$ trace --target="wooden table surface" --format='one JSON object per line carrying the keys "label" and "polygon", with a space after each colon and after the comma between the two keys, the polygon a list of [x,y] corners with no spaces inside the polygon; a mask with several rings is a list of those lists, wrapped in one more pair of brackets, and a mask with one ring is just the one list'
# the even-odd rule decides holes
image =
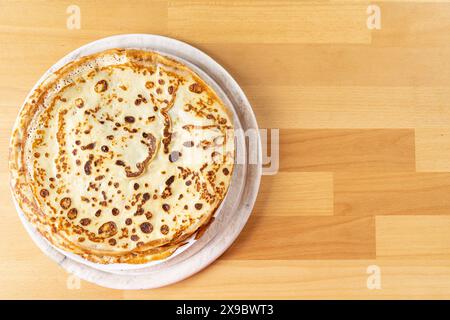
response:
{"label": "wooden table surface", "polygon": [[[367,1],[159,1],[149,3],[145,1],[75,1],[81,11],[81,29],[67,29],[71,1],[2,1],[0,7],[0,153],[0,210],[0,298],[141,298],[145,299],[190,298],[450,298],[450,4],[443,1],[379,1],[381,29],[369,29],[366,22],[374,10]],[[110,290],[73,278],[41,253],[26,233],[13,207],[8,186],[7,149],[13,121],[28,91],[49,66],[73,49],[99,38],[121,33],[148,33],[165,35],[185,41],[205,51],[225,67],[243,88],[254,108],[261,128],[280,128],[280,167],[277,175],[263,177],[261,191],[249,222],[236,242],[220,259],[198,274],[177,284],[155,290],[127,291]],[[373,288],[379,279],[380,289]]]}

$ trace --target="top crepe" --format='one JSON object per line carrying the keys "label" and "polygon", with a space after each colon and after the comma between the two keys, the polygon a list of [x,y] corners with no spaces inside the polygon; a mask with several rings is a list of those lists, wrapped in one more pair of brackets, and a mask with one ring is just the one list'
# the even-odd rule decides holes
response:
{"label": "top crepe", "polygon": [[112,49],[73,61],[50,76],[31,94],[20,113],[13,132],[10,161],[12,187],[15,198],[25,215],[41,234],[57,247],[98,263],[142,263],[169,256],[190,236],[207,225],[226,194],[233,170],[234,144],[232,117],[215,92],[190,69],[184,65],[154,52],[126,49]]}

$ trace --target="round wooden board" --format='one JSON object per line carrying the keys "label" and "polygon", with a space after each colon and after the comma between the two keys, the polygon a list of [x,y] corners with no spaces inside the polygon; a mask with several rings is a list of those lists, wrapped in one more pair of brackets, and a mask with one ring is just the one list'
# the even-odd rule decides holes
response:
{"label": "round wooden board", "polygon": [[[112,48],[134,48],[152,50],[171,56],[188,65],[211,85],[228,105],[233,108],[235,126],[242,139],[249,130],[256,134],[256,144],[249,150],[247,143],[237,143],[236,151],[238,162],[235,169],[229,191],[220,209],[215,220],[204,235],[182,252],[160,263],[151,265],[145,265],[140,268],[108,268],[83,262],[73,258],[56,249],[43,238],[26,219],[16,203],[16,208],[26,229],[34,241],[44,253],[54,260],[66,270],[84,280],[106,287],[118,289],[147,289],[160,287],[180,281],[192,275],[206,267],[221,255],[235,240],[246,223],[254,205],[259,187],[261,175],[261,142],[255,117],[251,107],[244,93],[228,72],[210,57],[201,51],[187,44],[174,39],[156,35],[136,34],[130,34],[110,37],[92,42],[72,52],[56,63],[41,77],[36,86],[51,73],[55,71],[67,63],[79,57]],[[252,152],[251,159],[256,159],[255,163],[250,164],[242,160],[247,158],[249,152]]]}

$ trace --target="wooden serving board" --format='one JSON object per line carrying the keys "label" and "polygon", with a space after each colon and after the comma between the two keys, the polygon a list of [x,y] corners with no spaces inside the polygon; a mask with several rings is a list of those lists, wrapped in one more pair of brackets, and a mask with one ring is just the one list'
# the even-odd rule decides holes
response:
{"label": "wooden serving board", "polygon": [[[2,215],[0,222],[0,298],[376,298],[450,298],[450,2],[383,1],[378,4],[381,14],[381,29],[369,29],[366,23],[372,12],[367,1],[223,1],[155,1],[109,2],[77,1],[81,14],[81,29],[67,29],[69,1],[2,1],[0,5],[0,138],[2,143],[0,169],[0,203]],[[152,33],[177,38],[200,48],[224,66],[244,89],[255,111],[261,128],[280,128],[280,165],[278,174],[263,177],[261,190],[253,214],[237,241],[219,260],[198,274],[177,284],[155,290],[123,291],[101,288],[70,276],[40,252],[28,236],[16,213],[9,193],[7,159],[10,129],[26,94],[47,68],[67,53],[86,43],[106,36],[123,33]]]}

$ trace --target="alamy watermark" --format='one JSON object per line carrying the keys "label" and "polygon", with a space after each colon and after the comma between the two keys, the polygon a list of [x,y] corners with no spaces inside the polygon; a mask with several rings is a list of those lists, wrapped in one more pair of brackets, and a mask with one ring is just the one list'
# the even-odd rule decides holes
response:
{"label": "alamy watermark", "polygon": [[368,29],[371,30],[380,30],[381,28],[381,10],[379,6],[374,4],[372,4],[367,7],[366,14],[367,12],[368,16],[366,23]]}
{"label": "alamy watermark", "polygon": [[367,278],[366,284],[368,289],[371,290],[377,289],[381,289],[381,270],[379,266],[375,265],[369,265],[367,268],[366,273],[370,275]]}
{"label": "alamy watermark", "polygon": [[76,276],[77,275],[71,274],[69,273],[66,280],[66,286],[68,290],[80,290],[81,288],[81,279]]}
{"label": "alamy watermark", "polygon": [[[277,173],[279,168],[279,129],[229,129],[222,131],[215,127],[206,129],[202,128],[176,131],[172,134],[179,141],[189,142],[191,146],[197,146],[197,148],[183,148],[182,157],[178,156],[176,161],[178,165],[192,167],[198,167],[210,162],[218,164],[227,163],[225,164],[248,165],[258,165],[262,167],[264,175],[273,175]],[[229,139],[234,138],[234,143],[230,143]],[[203,151],[198,153],[199,148]],[[182,152],[173,151],[179,154]]]}
{"label": "alamy watermark", "polygon": [[69,5],[66,10],[66,12],[68,15],[66,22],[66,25],[67,29],[72,30],[76,30],[81,29],[81,10],[79,6],[75,5]]}

